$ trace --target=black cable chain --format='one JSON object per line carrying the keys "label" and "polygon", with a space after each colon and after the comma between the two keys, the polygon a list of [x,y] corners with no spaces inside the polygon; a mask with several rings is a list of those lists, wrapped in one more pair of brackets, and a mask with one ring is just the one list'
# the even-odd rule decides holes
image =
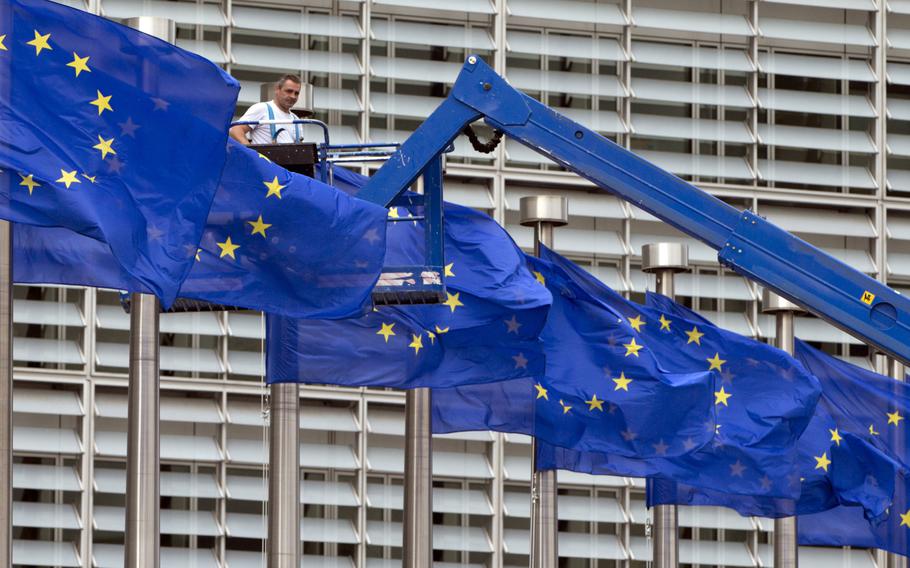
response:
{"label": "black cable chain", "polygon": [[494,134],[488,142],[481,142],[471,125],[467,125],[462,132],[467,136],[475,150],[482,153],[492,153],[502,140],[504,133],[498,130],[494,130]]}

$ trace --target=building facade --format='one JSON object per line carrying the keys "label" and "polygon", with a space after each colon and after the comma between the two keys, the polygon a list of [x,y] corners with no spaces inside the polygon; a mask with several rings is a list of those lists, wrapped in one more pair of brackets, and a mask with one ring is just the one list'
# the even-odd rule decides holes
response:
{"label": "building facade", "polygon": [[[740,208],[751,208],[835,256],[898,289],[910,287],[910,0],[621,0],[615,1],[545,0],[223,0],[219,2],[150,0],[66,0],[72,6],[116,19],[145,15],[169,17],[178,23],[178,44],[219,63],[243,82],[238,113],[259,99],[259,84],[293,71],[315,86],[316,116],[332,124],[333,142],[401,141],[433,110],[447,93],[468,53],[478,54],[523,91]],[[15,561],[18,566],[123,566],[128,320],[114,291],[21,286],[15,296]],[[254,312],[162,315],[162,565],[168,567],[263,567],[267,491],[263,319]],[[676,277],[682,300],[726,328],[770,341],[775,333],[773,320],[761,314],[756,286],[720,268],[712,250],[599,190],[510,139],[489,155],[477,154],[462,136],[446,164],[446,198],[491,213],[529,250],[532,232],[517,223],[521,196],[553,192],[570,198],[570,225],[556,230],[555,248],[635,300],[654,282],[640,270],[642,244],[664,240],[689,242],[693,271]],[[302,387],[303,567],[399,567],[403,498],[403,394],[389,390]],[[523,437],[474,432],[434,440],[436,566],[515,567],[528,566],[530,445]],[[560,477],[560,550],[565,568],[644,567],[650,560],[650,533],[641,480],[562,473]],[[681,508],[680,558],[688,566],[771,566],[771,522],[713,508]],[[867,368],[879,364],[860,342],[810,316],[797,321],[797,335]],[[867,550],[804,549],[803,566],[873,567],[876,555]]]}

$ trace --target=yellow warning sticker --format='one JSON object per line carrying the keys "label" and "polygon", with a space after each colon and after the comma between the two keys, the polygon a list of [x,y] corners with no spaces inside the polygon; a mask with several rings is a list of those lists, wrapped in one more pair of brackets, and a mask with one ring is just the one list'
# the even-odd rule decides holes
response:
{"label": "yellow warning sticker", "polygon": [[861,297],[861,301],[867,305],[871,305],[873,302],[875,298],[875,294],[872,293],[868,291],[864,291],[864,292]]}

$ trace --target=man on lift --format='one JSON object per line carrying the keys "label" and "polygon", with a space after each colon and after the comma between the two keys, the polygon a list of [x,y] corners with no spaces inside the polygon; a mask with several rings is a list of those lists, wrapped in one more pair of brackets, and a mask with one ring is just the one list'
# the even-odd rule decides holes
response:
{"label": "man on lift", "polygon": [[[303,132],[301,125],[290,123],[299,118],[291,112],[291,108],[297,103],[301,89],[301,80],[297,75],[286,74],[277,81],[275,85],[273,101],[254,103],[238,121],[262,121],[269,120],[288,121],[283,124],[237,125],[230,128],[230,136],[237,141],[245,145],[255,144],[295,143],[301,140]],[[251,140],[246,137],[251,133]]]}

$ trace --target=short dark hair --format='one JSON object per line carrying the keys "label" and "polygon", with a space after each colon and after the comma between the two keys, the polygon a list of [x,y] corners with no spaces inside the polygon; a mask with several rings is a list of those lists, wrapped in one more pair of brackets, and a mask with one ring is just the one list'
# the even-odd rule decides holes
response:
{"label": "short dark hair", "polygon": [[302,84],[300,77],[294,74],[285,74],[275,83],[275,88],[280,90],[287,81],[291,81],[298,84]]}

